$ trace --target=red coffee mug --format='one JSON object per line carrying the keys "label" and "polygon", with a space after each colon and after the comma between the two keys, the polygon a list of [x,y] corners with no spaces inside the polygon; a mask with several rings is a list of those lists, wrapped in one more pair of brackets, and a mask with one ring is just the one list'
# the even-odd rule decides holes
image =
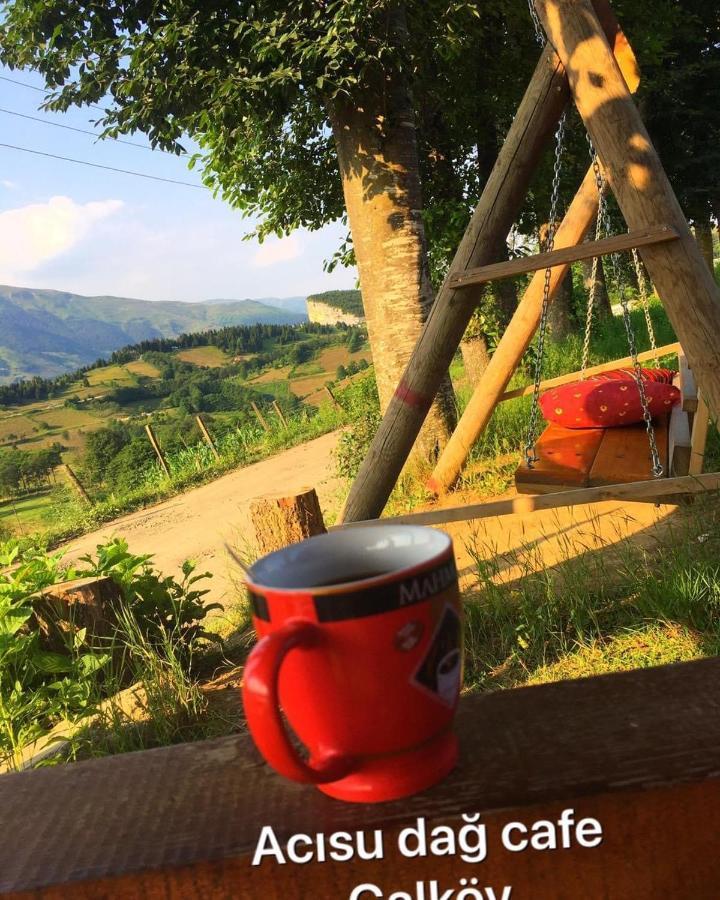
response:
{"label": "red coffee mug", "polygon": [[[258,749],[274,769],[292,780],[313,784],[331,797],[354,802],[381,802],[419,792],[445,777],[457,761],[457,741],[451,729],[462,681],[462,615],[451,538],[429,527],[380,525],[339,530],[307,540],[263,557],[250,568],[247,578],[259,640],[245,667],[243,693],[247,722]],[[294,732],[310,753],[307,761],[299,754],[284,727],[281,707]]]}

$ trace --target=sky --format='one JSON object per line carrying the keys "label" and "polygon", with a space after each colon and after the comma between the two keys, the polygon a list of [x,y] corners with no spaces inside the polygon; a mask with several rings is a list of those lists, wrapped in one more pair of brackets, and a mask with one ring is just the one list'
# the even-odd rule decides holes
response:
{"label": "sky", "polygon": [[[253,228],[253,220],[244,218],[201,186],[199,174],[188,169],[184,159],[149,149],[141,134],[126,139],[146,146],[142,148],[53,127],[48,121],[93,131],[92,119],[98,110],[78,109],[61,115],[37,111],[44,95],[23,85],[43,86],[41,78],[32,72],[13,72],[0,66],[0,284],[62,290],[88,295],[112,295],[155,300],[200,300],[298,296],[322,291],[356,287],[356,270],[338,268],[331,275],[323,272],[323,261],[331,257],[346,233],[340,222],[313,233],[301,229],[286,239],[242,240]],[[2,143],[188,183],[172,184],[103,170],[10,149]],[[21,118],[6,111],[42,118],[42,123]]]}

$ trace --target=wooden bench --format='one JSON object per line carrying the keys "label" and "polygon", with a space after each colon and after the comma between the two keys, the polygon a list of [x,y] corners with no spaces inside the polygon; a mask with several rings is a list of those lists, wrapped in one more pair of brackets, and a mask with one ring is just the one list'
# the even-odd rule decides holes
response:
{"label": "wooden bench", "polygon": [[[247,735],[170,747],[0,777],[3,838],[0,844],[0,896],[39,900],[115,898],[233,900],[346,900],[359,884],[375,885],[382,893],[360,893],[358,900],[404,891],[415,900],[418,883],[438,882],[442,890],[460,891],[460,878],[479,878],[479,886],[512,887],[512,900],[716,900],[720,881],[720,691],[720,659],[468,697],[462,701],[457,724],[461,744],[461,764],[445,782],[412,799],[373,806],[343,804],[276,776],[260,761]],[[383,830],[384,860],[277,864],[269,859],[251,865],[262,827],[271,826],[282,848],[291,836]],[[428,831],[441,824],[462,828],[462,815],[477,813],[487,830],[488,850],[485,861],[465,864],[457,855],[408,859],[396,850],[397,831],[425,818]],[[568,808],[574,818],[592,817],[600,823],[604,837],[599,847],[509,852],[500,843],[501,829],[509,822],[557,821]]]}

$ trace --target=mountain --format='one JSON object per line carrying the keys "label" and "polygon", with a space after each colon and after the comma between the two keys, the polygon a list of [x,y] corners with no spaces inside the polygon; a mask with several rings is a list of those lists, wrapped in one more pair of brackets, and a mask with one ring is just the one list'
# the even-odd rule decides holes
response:
{"label": "mountain", "polygon": [[[307,305],[305,296],[294,296],[284,298],[270,297],[256,298],[255,302],[259,302],[269,306],[295,313],[302,314],[307,314]],[[230,304],[240,302],[236,300],[226,299],[212,299],[203,302],[210,304]]]}
{"label": "mountain", "polygon": [[150,301],[109,296],[90,297],[54,290],[39,290],[0,285],[0,383],[36,376],[51,377],[90,363],[123,346],[153,337],[172,337],[185,332],[202,332],[216,327],[257,323],[293,324],[308,320],[304,313],[280,308],[258,300],[189,303],[177,301]]}

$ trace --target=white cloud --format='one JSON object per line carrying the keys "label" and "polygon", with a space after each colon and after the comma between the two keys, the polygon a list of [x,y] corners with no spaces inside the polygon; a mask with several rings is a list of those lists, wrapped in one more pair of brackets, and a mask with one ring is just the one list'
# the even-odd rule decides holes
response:
{"label": "white cloud", "polygon": [[17,183],[11,180],[5,179],[0,180],[0,185],[8,190],[15,190],[19,187]]}
{"label": "white cloud", "polygon": [[252,264],[257,267],[266,267],[296,259],[302,255],[302,246],[296,235],[281,239],[268,239],[261,245],[254,255]]}
{"label": "white cloud", "polygon": [[54,196],[45,203],[38,203],[0,212],[0,281],[12,282],[17,276],[33,272],[44,264],[65,254],[91,234],[94,225],[119,211],[124,205],[122,201],[112,199],[79,204],[65,196]]}

